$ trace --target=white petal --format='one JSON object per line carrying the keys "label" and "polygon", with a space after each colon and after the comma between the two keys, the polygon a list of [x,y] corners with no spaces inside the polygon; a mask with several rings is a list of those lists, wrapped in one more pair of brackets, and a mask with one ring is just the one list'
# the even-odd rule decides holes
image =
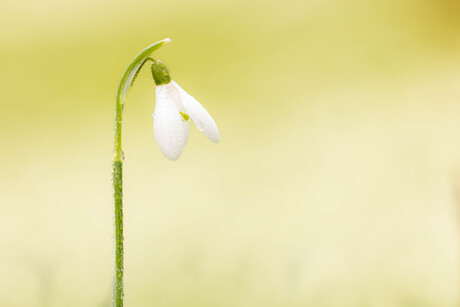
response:
{"label": "white petal", "polygon": [[156,101],[154,117],[153,130],[157,144],[164,155],[171,160],[176,160],[180,156],[188,138],[189,123],[185,121],[179,111],[180,98],[178,93],[174,86],[170,84],[160,85],[156,87]]}
{"label": "white petal", "polygon": [[216,124],[214,120],[206,110],[197,100],[182,89],[175,81],[170,81],[177,89],[180,95],[181,101],[186,114],[190,116],[193,121],[201,132],[212,141],[216,143],[220,141],[220,136],[219,131]]}

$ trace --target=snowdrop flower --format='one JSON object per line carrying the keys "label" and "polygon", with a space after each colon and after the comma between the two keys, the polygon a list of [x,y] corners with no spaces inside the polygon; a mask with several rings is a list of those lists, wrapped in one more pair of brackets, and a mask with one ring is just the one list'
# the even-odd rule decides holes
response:
{"label": "snowdrop flower", "polygon": [[202,133],[213,142],[218,143],[220,139],[219,131],[214,120],[202,105],[194,98],[186,92],[174,81],[172,81],[168,70],[164,63],[160,61],[154,60],[151,67],[152,74],[156,84],[156,102],[154,114],[153,130],[156,141],[160,149],[165,156],[171,160],[175,160],[179,158],[188,139],[189,133],[189,124],[191,119]]}

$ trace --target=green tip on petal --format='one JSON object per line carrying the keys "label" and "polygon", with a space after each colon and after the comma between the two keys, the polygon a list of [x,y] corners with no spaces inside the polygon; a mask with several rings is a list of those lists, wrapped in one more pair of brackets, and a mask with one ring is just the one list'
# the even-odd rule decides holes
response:
{"label": "green tip on petal", "polygon": [[182,112],[179,112],[185,121],[189,121],[190,118],[189,115],[186,114]]}

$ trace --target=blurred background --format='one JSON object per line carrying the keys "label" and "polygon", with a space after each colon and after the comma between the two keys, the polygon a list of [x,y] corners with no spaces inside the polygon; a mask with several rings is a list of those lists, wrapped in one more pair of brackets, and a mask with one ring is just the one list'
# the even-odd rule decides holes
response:
{"label": "blurred background", "polygon": [[156,145],[151,128],[156,90],[148,69],[144,69],[129,93],[124,114],[125,188],[125,306],[271,307],[280,306],[346,307],[421,306],[459,306],[460,162],[460,3],[456,0],[303,0],[269,1],[225,0],[113,1],[1,0],[0,5],[0,105],[0,306],[109,306],[111,290],[112,242],[111,166],[115,91],[124,68],[143,47],[169,36],[173,41],[155,53],[170,69],[174,79],[209,110],[221,130],[221,143],[215,146],[192,125],[189,141],[180,160],[172,162],[164,158]]}

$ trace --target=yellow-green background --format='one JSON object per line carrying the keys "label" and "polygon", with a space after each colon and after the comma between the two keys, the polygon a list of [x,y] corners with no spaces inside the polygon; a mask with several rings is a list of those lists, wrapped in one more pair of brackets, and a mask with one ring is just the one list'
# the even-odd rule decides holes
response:
{"label": "yellow-green background", "polygon": [[125,181],[125,306],[271,307],[280,306],[340,307],[459,306],[458,218],[460,195],[460,3],[455,0],[389,0],[187,1],[1,0],[0,11],[0,306],[109,306],[112,258],[111,159],[115,89],[126,65],[144,46],[169,36],[173,42],[155,53],[168,65],[175,80],[202,103],[215,118],[221,132],[221,143],[213,145],[194,126],[182,157],[174,163],[164,158],[155,144],[152,129],[155,89],[148,70],[142,71],[128,97],[124,121]]}

